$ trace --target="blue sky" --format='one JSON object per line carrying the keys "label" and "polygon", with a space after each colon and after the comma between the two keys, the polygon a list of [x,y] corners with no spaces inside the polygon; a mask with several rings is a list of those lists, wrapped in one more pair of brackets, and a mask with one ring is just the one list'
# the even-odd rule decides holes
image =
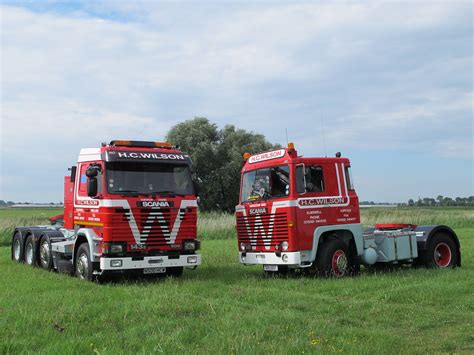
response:
{"label": "blue sky", "polygon": [[81,147],[93,147],[114,138],[161,140],[172,125],[195,116],[205,116],[220,126],[228,124],[263,134],[272,142],[285,144],[285,127],[300,153],[306,156],[332,154],[338,151],[351,158],[355,183],[361,200],[396,202],[426,196],[465,196],[474,194],[473,97],[473,10],[471,2],[271,2],[267,1],[232,3],[125,1],[1,1],[1,46],[0,199],[20,201],[60,201],[62,197],[62,177],[74,163]]}

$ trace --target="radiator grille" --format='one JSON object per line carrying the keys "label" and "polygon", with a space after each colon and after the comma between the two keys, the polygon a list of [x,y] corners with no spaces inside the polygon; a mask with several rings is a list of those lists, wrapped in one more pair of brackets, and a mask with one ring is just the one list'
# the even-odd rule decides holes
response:
{"label": "radiator grille", "polygon": [[249,215],[245,216],[241,214],[237,215],[237,231],[239,242],[250,243],[257,246],[275,246],[288,239],[288,226],[287,222],[288,220],[286,212],[279,212],[277,213],[254,215]]}

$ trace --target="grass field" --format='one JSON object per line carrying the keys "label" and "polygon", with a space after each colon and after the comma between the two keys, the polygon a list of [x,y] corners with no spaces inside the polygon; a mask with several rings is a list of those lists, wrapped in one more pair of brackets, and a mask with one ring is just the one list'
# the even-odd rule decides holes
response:
{"label": "grass field", "polygon": [[[308,277],[266,279],[260,267],[243,267],[238,262],[232,216],[201,215],[199,233],[202,243],[203,265],[195,271],[186,270],[182,279],[134,280],[100,285],[81,281],[65,275],[47,272],[11,262],[8,247],[0,247],[0,354],[25,352],[110,354],[115,353],[296,353],[334,352],[339,353],[474,353],[474,222],[472,209],[370,209],[362,211],[364,223],[382,222],[445,223],[453,227],[461,238],[463,268],[452,270],[431,270],[404,268],[395,272],[376,273],[365,271],[359,276],[340,280],[328,280]],[[5,231],[18,221],[45,221],[47,216],[38,216],[39,211],[0,210],[0,230]],[[2,235],[2,243],[9,239]]]}

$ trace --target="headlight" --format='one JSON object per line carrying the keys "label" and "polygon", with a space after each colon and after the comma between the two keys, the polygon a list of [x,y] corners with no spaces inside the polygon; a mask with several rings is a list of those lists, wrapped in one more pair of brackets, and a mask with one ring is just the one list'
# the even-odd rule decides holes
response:
{"label": "headlight", "polygon": [[288,242],[286,241],[285,241],[281,243],[281,248],[283,251],[287,251],[289,246]]}
{"label": "headlight", "polygon": [[196,245],[195,241],[185,241],[184,244],[184,250],[189,251],[194,251],[196,249]]}
{"label": "headlight", "polygon": [[102,246],[102,253],[105,254],[118,254],[126,252],[127,247],[126,249],[127,244],[125,243],[103,243]]}
{"label": "headlight", "polygon": [[111,260],[110,262],[110,266],[113,267],[121,267],[122,265],[122,260]]}
{"label": "headlight", "polygon": [[190,264],[196,264],[198,261],[198,257],[196,256],[191,256],[187,257],[187,263]]}
{"label": "headlight", "polygon": [[245,251],[246,248],[244,243],[242,241],[240,244],[240,249],[243,251]]}

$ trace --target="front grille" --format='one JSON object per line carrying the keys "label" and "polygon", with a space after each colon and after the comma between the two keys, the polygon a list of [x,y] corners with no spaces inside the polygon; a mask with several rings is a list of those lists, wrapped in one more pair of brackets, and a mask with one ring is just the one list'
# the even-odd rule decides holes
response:
{"label": "front grille", "polygon": [[255,246],[275,246],[288,239],[288,226],[287,222],[288,220],[286,212],[278,212],[278,213],[255,215],[249,215],[245,216],[240,214],[237,215],[237,231],[239,242],[250,243]]}
{"label": "front grille", "polygon": [[[162,209],[149,209],[141,208],[132,210],[126,209],[117,209],[117,212],[121,212],[121,221],[127,224],[134,234],[140,234],[139,242],[151,246],[169,246],[171,242],[171,236],[176,242],[178,233],[181,239],[195,239],[196,231],[196,213],[191,208],[183,209],[174,208]],[[132,219],[135,219],[136,227],[133,226]],[[176,235],[172,236],[173,228]],[[177,228],[179,223],[179,229]]]}

